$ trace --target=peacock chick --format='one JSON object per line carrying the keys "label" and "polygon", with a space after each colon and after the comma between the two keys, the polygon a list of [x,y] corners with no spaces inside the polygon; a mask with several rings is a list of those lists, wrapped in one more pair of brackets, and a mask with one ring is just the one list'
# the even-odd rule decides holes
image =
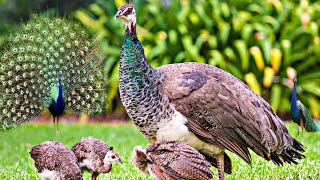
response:
{"label": "peacock chick", "polygon": [[0,90],[0,128],[5,129],[19,125],[30,121],[32,117],[40,115],[43,110],[48,108],[53,116],[54,122],[58,123],[59,117],[67,108],[78,114],[84,114],[101,113],[105,96],[105,77],[103,76],[102,69],[103,58],[99,55],[99,48],[92,38],[80,24],[69,20],[65,18],[56,17],[52,12],[39,15],[33,15],[28,22],[17,27],[8,37],[4,45],[0,58],[0,83],[2,87]]}
{"label": "peacock chick", "polygon": [[69,148],[63,144],[59,142],[55,141],[47,141],[35,146],[31,149],[30,154],[31,158],[35,161],[35,166],[37,169],[40,176],[47,180],[83,180],[82,175],[80,167],[78,165],[77,159],[73,152]]}
{"label": "peacock chick", "polygon": [[148,173],[156,179],[173,179],[178,180],[182,179],[187,180],[208,180],[213,178],[214,174],[210,168],[211,164],[207,161],[203,155],[193,148],[189,146],[178,141],[168,140],[159,140],[152,144],[151,144],[144,148],[140,146],[136,146],[133,151],[133,156],[132,163],[144,173]]}
{"label": "peacock chick", "polygon": [[218,168],[219,179],[224,179],[224,173],[232,174],[232,162],[225,150],[235,153],[250,165],[252,161],[249,149],[253,150],[256,154],[268,161],[272,160],[276,165],[283,165],[284,162],[298,164],[297,160],[303,158],[304,146],[289,134],[288,130],[283,122],[275,113],[268,102],[254,92],[242,81],[232,75],[217,67],[201,63],[193,62],[165,65],[154,69],[148,62],[145,56],[143,47],[137,36],[137,18],[133,3],[131,2],[118,8],[114,18],[122,20],[125,27],[120,57],[119,80],[119,90],[121,100],[128,114],[140,131],[151,143],[161,139],[177,140],[200,151],[212,165]]}
{"label": "peacock chick", "polygon": [[290,110],[293,122],[294,122],[300,126],[302,128],[306,128],[304,129],[308,132],[316,132],[320,131],[320,122],[317,123],[312,117],[305,105],[299,100],[297,100],[297,89],[296,87],[297,79],[294,79],[294,85],[291,98],[291,110]]}
{"label": "peacock chick", "polygon": [[78,160],[79,165],[82,171],[89,171],[91,174],[91,180],[96,180],[99,174],[102,173],[108,173],[112,170],[112,166],[113,162],[117,162],[121,164],[122,164],[119,154],[114,151],[112,146],[110,147],[102,141],[98,139],[91,137],[87,137],[89,138],[84,138],[79,142],[75,144],[72,148],[72,150],[76,156]]}

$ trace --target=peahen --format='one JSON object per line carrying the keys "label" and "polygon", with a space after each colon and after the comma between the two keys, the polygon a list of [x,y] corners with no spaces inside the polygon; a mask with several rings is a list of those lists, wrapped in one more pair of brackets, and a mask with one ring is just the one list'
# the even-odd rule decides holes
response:
{"label": "peahen", "polygon": [[291,102],[291,112],[292,120],[301,127],[304,128],[308,132],[315,132],[320,131],[320,122],[316,123],[307,109],[301,102],[302,101],[297,100],[296,78],[295,80],[294,78],[294,85],[292,93]]}
{"label": "peahen", "polygon": [[46,141],[42,143],[33,147],[29,153],[31,157],[35,162],[35,166],[37,169],[40,176],[47,180],[83,180],[81,170],[78,164],[77,159],[74,153],[65,145],[57,141]]}
{"label": "peahen", "polygon": [[102,111],[102,105],[105,97],[105,81],[102,71],[102,58],[99,54],[99,49],[92,38],[79,24],[63,18],[57,18],[51,13],[47,13],[40,15],[33,15],[29,21],[25,24],[18,26],[16,31],[9,36],[7,41],[1,54],[0,75],[0,81],[1,85],[0,94],[0,128],[5,129],[19,125],[30,121],[32,117],[40,115],[41,111],[48,107],[55,120],[58,124],[59,117],[66,107],[73,110],[76,114],[89,114]]}
{"label": "peahen", "polygon": [[209,180],[213,178],[214,174],[210,168],[210,163],[206,161],[204,156],[196,150],[189,146],[178,141],[168,140],[159,140],[152,144],[151,144],[144,148],[140,146],[136,146],[133,151],[133,156],[132,163],[143,172],[149,174],[156,179],[164,179],[181,180],[179,179],[188,180]]}
{"label": "peahen", "polygon": [[285,162],[297,164],[296,159],[303,158],[304,146],[291,136],[281,119],[277,116],[268,103],[262,98],[256,94],[245,84],[230,74],[218,68],[205,64],[192,62],[166,65],[156,69],[152,68],[147,62],[142,45],[136,34],[136,15],[133,3],[120,6],[114,18],[120,18],[124,23],[126,27],[121,50],[119,76],[119,86],[120,96],[128,114],[145,137],[151,142],[161,139],[177,140],[189,145],[201,152],[219,171],[219,179],[224,179],[224,172],[231,174],[231,160],[224,150],[226,149],[236,154],[251,165],[251,158],[248,147],[257,154],[267,160],[271,160],[276,164],[281,165]]}

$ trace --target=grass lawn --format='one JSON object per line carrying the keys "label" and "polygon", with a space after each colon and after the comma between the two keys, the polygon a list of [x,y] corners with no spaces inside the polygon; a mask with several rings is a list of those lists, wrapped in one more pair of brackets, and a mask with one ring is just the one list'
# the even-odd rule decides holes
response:
{"label": "grass lawn", "polygon": [[[40,179],[34,165],[34,161],[30,158],[29,153],[32,147],[47,140],[57,140],[65,144],[70,148],[83,137],[92,136],[101,139],[113,147],[120,154],[124,164],[115,164],[113,170],[108,174],[101,174],[97,179],[152,179],[148,176],[137,170],[131,163],[132,150],[134,146],[139,145],[144,146],[148,143],[134,125],[122,125],[86,124],[59,124],[60,137],[56,137],[55,132],[55,127],[51,124],[29,124],[12,130],[6,131],[0,131],[0,136],[1,140],[0,147],[0,180],[13,179],[17,180],[24,179]],[[233,163],[233,175],[226,175],[226,179],[309,179],[319,179],[320,175],[320,146],[319,133],[308,133],[304,132],[298,136],[297,133],[297,127],[293,124],[287,124],[289,130],[293,136],[297,138],[300,142],[306,146],[306,158],[300,161],[298,165],[293,165],[287,164],[282,167],[277,166],[259,157],[252,152],[252,156],[253,162],[251,167],[234,154],[229,153]],[[89,179],[89,173],[84,173],[84,179]],[[213,167],[215,173],[218,171]]]}

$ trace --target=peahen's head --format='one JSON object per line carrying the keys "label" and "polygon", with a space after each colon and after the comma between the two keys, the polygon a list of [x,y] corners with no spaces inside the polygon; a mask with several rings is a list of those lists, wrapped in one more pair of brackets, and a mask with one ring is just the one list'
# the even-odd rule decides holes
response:
{"label": "peahen's head", "polygon": [[120,19],[124,22],[127,29],[131,30],[133,26],[134,27],[135,27],[136,21],[136,14],[134,8],[134,6],[132,2],[128,3],[130,4],[126,4],[120,7],[119,8],[114,18],[115,19],[119,18]]}

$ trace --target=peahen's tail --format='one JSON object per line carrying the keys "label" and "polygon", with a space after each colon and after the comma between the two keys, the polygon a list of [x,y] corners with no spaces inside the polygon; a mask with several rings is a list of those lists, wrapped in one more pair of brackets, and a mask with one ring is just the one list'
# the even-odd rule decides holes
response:
{"label": "peahen's tail", "polygon": [[93,40],[81,25],[63,18],[55,18],[53,13],[46,13],[41,15],[33,15],[27,23],[19,26],[8,36],[1,54],[0,71],[0,129],[6,129],[29,121],[34,116],[39,115],[42,110],[49,107],[52,102],[52,97],[51,92],[59,86],[57,74],[62,74],[63,94],[66,106],[70,108],[77,113],[84,113],[88,114],[102,111],[105,94],[105,80],[102,71],[102,64],[103,58],[99,55],[100,50]]}
{"label": "peahen's tail", "polygon": [[287,137],[288,139],[292,139],[292,145],[288,145],[290,146],[284,148],[280,154],[276,152],[272,152],[271,155],[271,159],[275,164],[279,165],[283,165],[284,162],[297,164],[297,159],[301,159],[305,157],[302,153],[304,152],[304,146],[299,142],[288,134]]}

